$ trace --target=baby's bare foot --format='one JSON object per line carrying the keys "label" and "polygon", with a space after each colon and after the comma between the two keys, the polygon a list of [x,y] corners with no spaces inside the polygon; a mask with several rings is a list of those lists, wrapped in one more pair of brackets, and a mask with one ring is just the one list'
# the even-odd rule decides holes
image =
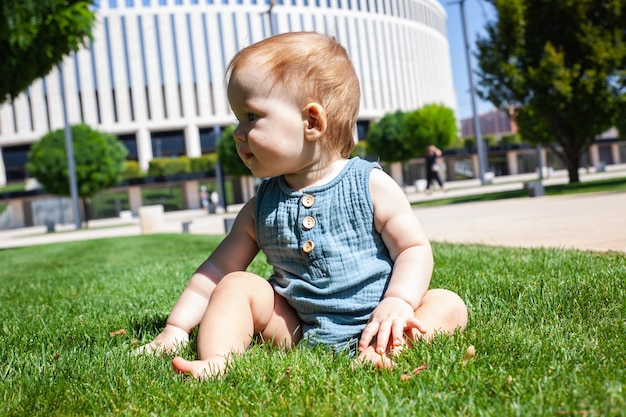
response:
{"label": "baby's bare foot", "polygon": [[183,374],[190,373],[196,378],[200,380],[203,380],[212,376],[220,376],[224,374],[226,369],[226,358],[222,356],[216,356],[210,359],[204,360],[188,361],[181,357],[175,357],[172,362],[172,364],[176,371]]}
{"label": "baby's bare foot", "polygon": [[186,346],[189,341],[189,334],[185,331],[176,327],[167,325],[164,329],[153,341],[138,348],[136,353],[140,354],[163,353],[175,353],[185,346]]}
{"label": "baby's bare foot", "polygon": [[377,353],[372,346],[371,346],[360,352],[358,357],[358,361],[362,363],[370,363],[374,365],[380,369],[390,369],[394,367],[395,363],[391,359],[388,352],[382,353]]}

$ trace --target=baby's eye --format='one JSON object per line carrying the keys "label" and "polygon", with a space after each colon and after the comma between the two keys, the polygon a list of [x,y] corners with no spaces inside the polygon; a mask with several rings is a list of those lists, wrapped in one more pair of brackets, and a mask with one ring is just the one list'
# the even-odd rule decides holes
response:
{"label": "baby's eye", "polygon": [[257,115],[251,113],[247,113],[246,115],[249,122],[251,122],[255,121],[258,117]]}

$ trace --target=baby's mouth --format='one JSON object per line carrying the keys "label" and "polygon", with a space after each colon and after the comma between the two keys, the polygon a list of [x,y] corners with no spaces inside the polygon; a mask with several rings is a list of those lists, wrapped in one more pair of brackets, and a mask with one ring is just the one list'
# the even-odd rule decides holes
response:
{"label": "baby's mouth", "polygon": [[254,154],[251,152],[240,150],[239,149],[239,154],[241,158],[244,162],[249,160],[254,157]]}

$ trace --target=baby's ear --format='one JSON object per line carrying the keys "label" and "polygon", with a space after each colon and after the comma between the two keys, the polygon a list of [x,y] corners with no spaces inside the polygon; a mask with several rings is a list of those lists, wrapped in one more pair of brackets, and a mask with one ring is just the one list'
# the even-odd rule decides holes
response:
{"label": "baby's ear", "polygon": [[308,103],[303,110],[303,119],[305,123],[305,137],[307,140],[314,141],[320,138],[325,132],[327,128],[327,120],[324,107],[317,103]]}

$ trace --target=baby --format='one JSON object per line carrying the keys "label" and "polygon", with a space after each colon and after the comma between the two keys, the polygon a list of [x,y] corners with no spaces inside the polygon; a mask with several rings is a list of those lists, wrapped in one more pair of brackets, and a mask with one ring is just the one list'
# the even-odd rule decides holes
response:
{"label": "baby", "polygon": [[[239,213],[229,234],[198,268],[168,318],[165,328],[152,342],[139,348],[141,352],[163,351],[174,352],[189,341],[189,333],[198,326],[198,360],[172,359],[175,370],[202,378],[224,374],[228,360],[244,352],[256,336],[287,349],[298,343],[324,344],[336,351],[347,350],[358,354],[358,358],[381,367],[391,366],[389,355],[412,340],[432,337],[436,332],[451,333],[467,325],[467,308],[459,296],[445,289],[429,289],[433,265],[432,249],[403,191],[377,164],[350,157],[360,102],[359,81],[345,49],[332,37],[314,33],[286,33],[260,41],[238,52],[228,67],[227,96],[239,123],[233,134],[239,156],[255,176],[264,178],[256,196],[246,203]],[[273,269],[272,277],[261,277],[245,270],[261,249]]]}

